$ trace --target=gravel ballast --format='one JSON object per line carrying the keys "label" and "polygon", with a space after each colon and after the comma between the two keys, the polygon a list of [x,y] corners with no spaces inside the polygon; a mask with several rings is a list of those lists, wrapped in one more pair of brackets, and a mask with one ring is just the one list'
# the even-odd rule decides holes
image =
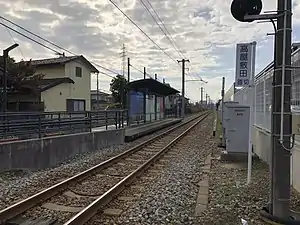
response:
{"label": "gravel ballast", "polygon": [[[141,224],[145,225],[150,224],[195,224],[196,220],[193,216],[199,187],[197,184],[202,178],[201,166],[205,159],[210,153],[212,147],[217,145],[215,141],[212,137],[212,116],[209,116],[203,123],[190,132],[188,136],[182,139],[179,144],[174,147],[174,150],[170,150],[169,154],[177,157],[171,157],[155,179],[145,182],[140,179],[136,181],[137,185],[142,185],[144,188],[139,199],[124,211],[118,221],[114,220],[114,224]],[[97,224],[96,221],[105,224],[99,218],[88,224]],[[104,218],[108,222],[108,218]]]}
{"label": "gravel ballast", "polygon": [[177,123],[176,125],[163,129],[153,134],[145,136],[132,142],[117,146],[112,146],[108,148],[99,150],[95,152],[91,152],[77,155],[64,162],[56,167],[33,172],[28,170],[20,171],[12,171],[0,172],[0,210],[36,193],[61,181],[87,169],[124,151],[146,140],[171,128],[178,125]]}

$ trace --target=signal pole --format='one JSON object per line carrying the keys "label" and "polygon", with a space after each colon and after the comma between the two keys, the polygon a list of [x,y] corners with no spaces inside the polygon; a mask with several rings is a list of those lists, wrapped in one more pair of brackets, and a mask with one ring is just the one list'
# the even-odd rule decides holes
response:
{"label": "signal pole", "polygon": [[[275,50],[274,71],[272,89],[272,116],[271,135],[272,141],[271,178],[271,203],[269,209],[269,213],[278,218],[289,221],[289,216],[291,215],[290,206],[290,167],[291,145],[290,140],[292,136],[291,94],[291,73],[292,69],[291,62],[291,52],[292,12],[292,0],[277,0],[277,9],[276,13],[260,14],[262,7],[262,1],[241,1],[233,0],[231,7],[231,12],[234,18],[241,22],[251,22],[255,20],[268,20],[273,23],[276,37],[275,38]],[[274,20],[277,20],[277,29],[274,24]]]}
{"label": "signal pole", "polygon": [[272,214],[285,219],[289,218],[290,212],[290,157],[291,153],[290,140],[292,134],[291,125],[291,108],[290,110],[291,102],[291,43],[292,21],[292,4],[291,0],[277,0],[277,13],[283,13],[283,15],[277,18],[276,45],[276,55],[274,63],[273,90],[274,95],[272,101],[272,147],[273,151],[272,164],[272,196]]}
{"label": "signal pole", "polygon": [[182,63],[182,98],[181,105],[182,103],[181,108],[181,118],[184,118],[185,108],[185,64],[186,62],[190,62],[189,59],[181,59],[183,60],[178,60],[177,59],[178,63]]}

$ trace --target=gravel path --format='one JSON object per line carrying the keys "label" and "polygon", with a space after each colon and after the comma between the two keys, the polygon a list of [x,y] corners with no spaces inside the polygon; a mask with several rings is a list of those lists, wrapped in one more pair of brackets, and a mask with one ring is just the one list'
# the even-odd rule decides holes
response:
{"label": "gravel path", "polygon": [[[202,174],[200,167],[202,163],[210,152],[212,147],[216,145],[215,140],[211,137],[212,127],[212,116],[209,116],[204,122],[191,132],[189,136],[183,138],[181,142],[170,154],[174,155],[176,151],[176,158],[172,158],[164,168],[162,172],[159,173],[155,179],[143,186],[145,187],[139,200],[126,210],[122,214],[118,221],[114,221],[114,224],[141,224],[145,225],[150,224],[195,224],[195,218],[193,217],[198,189],[197,183],[201,180]],[[142,183],[144,182],[137,182],[137,184]]]}
{"label": "gravel path", "polygon": [[[198,220],[198,224],[220,224],[233,225],[242,224],[241,219],[247,220],[248,225],[261,225],[266,224],[260,220],[258,212],[262,207],[266,205],[268,201],[269,185],[268,178],[269,180],[268,166],[260,160],[256,159],[253,161],[251,185],[247,186],[246,184],[247,174],[247,164],[240,164],[240,165],[229,163],[220,162],[219,160],[213,160],[210,174],[209,193],[209,203],[208,208]],[[232,166],[236,166],[236,168],[232,168]]]}
{"label": "gravel path", "polygon": [[[233,225],[242,224],[241,219],[247,220],[248,225],[265,225],[265,223],[259,219],[259,211],[263,207],[267,205],[269,198],[269,180],[270,182],[268,165],[264,162],[256,158],[253,160],[252,173],[252,177],[250,185],[246,185],[247,175],[247,164],[236,164],[221,162],[218,160],[213,160],[210,175],[210,179],[209,188],[210,188],[208,209],[198,220],[198,224],[203,224],[221,225],[219,224]],[[298,211],[300,210],[300,196],[294,189],[292,192],[291,208]],[[220,154],[220,150],[215,152],[216,156]],[[235,169],[231,167],[235,165]]]}
{"label": "gravel path", "polygon": [[177,125],[174,125],[147,136],[145,136],[137,140],[130,143],[126,143],[122,145],[116,146],[112,146],[108,148],[99,150],[100,151],[81,154],[75,156],[54,168],[47,169],[33,172],[29,171],[8,171],[0,173],[0,209],[2,209],[25,198],[54,184],[89,168],[138,144],[150,138],[167,130]]}

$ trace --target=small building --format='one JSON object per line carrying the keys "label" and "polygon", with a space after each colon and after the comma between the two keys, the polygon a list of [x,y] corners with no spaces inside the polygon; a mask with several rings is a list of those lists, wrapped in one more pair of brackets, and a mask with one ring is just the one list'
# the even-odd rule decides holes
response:
{"label": "small building", "polygon": [[44,105],[44,111],[48,112],[53,111],[87,111],[91,110],[91,96],[90,92],[91,86],[91,74],[100,72],[82,55],[80,56],[65,56],[54,58],[36,60],[32,60],[32,65],[36,68],[36,73],[45,75],[39,86],[40,92],[40,100]]}
{"label": "small building", "polygon": [[97,110],[104,109],[108,106],[113,103],[111,94],[106,93],[101,91],[93,90],[91,90],[91,110]]}
{"label": "small building", "polygon": [[170,86],[153,79],[142,79],[140,80],[136,80],[129,83],[128,87],[130,91],[130,107],[129,111],[130,115],[130,120],[134,121],[135,120],[144,120],[144,122],[149,121],[160,119],[165,117],[165,113],[164,100],[166,96],[173,95],[179,92],[179,91],[175,89]]}

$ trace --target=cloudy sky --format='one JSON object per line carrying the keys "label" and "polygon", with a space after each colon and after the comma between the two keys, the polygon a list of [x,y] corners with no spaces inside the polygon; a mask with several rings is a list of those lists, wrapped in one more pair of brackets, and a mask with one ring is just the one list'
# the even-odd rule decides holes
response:
{"label": "cloudy sky", "polygon": [[[131,57],[131,62],[134,67],[142,71],[144,66],[152,77],[156,72],[159,79],[163,78],[174,87],[181,91],[181,69],[175,61],[182,58],[181,53],[190,60],[187,73],[187,80],[202,78],[209,83],[205,84],[198,82],[186,82],[186,88],[187,96],[196,102],[200,100],[200,84],[205,90],[214,100],[220,97],[221,80],[222,76],[226,76],[226,87],[230,87],[234,80],[235,56],[235,45],[239,42],[258,41],[256,71],[260,70],[272,60],[273,52],[273,37],[265,35],[273,30],[271,24],[253,23],[240,23],[234,20],[230,13],[230,6],[231,0],[149,0],[175,42],[176,50],[144,7],[141,0],[113,0],[117,5],[156,43],[166,52],[164,53],[139,30],[108,0],[0,0],[0,14],[6,18],[77,54],[82,54],[92,61],[107,68],[120,72],[122,64],[121,51],[122,45],[125,44],[127,57]],[[12,37],[20,46],[19,50],[15,50],[9,54],[19,60],[22,59],[55,57],[54,53],[24,38],[13,32],[9,33],[6,28],[0,25],[0,48],[5,48],[13,43]],[[300,40],[300,0],[294,0],[293,37],[294,42]],[[100,83],[100,89],[109,90],[110,77],[101,74]],[[276,0],[263,0],[264,11],[276,9]],[[132,68],[132,79],[141,79],[143,75]],[[92,78],[92,88],[96,88],[96,77]],[[147,0],[143,0],[147,7],[151,8]],[[0,20],[6,24],[18,29],[4,21]],[[103,72],[108,72],[100,68],[98,69]]]}

